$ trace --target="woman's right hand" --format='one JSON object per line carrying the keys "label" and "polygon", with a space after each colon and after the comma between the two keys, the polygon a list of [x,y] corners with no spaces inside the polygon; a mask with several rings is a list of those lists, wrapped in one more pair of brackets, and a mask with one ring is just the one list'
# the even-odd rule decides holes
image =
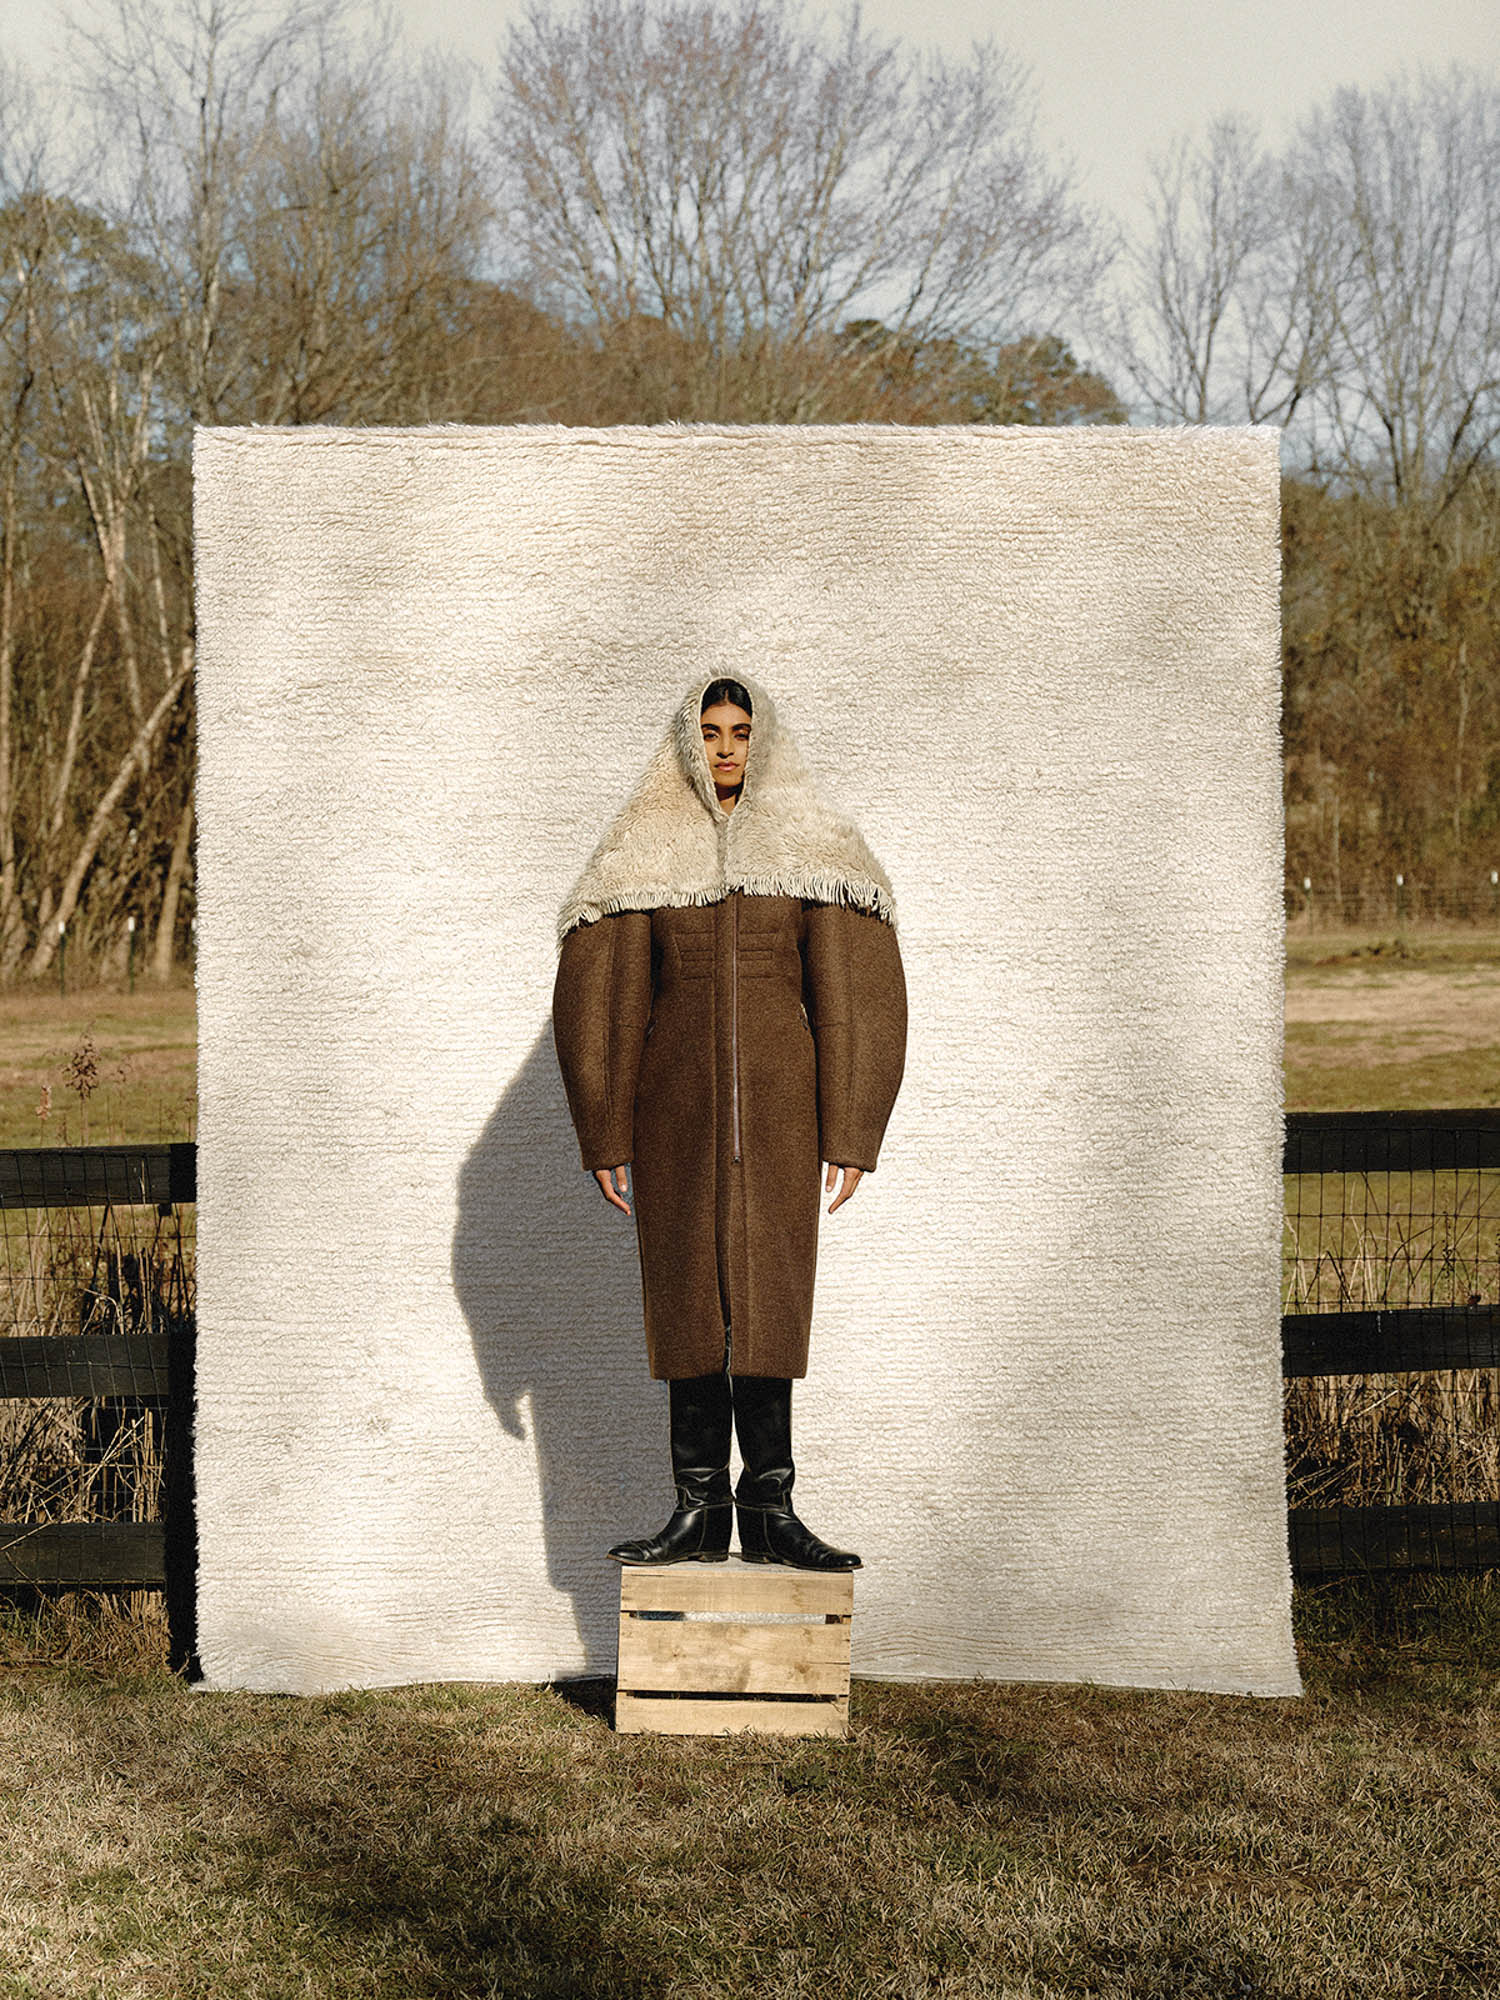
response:
{"label": "woman's right hand", "polygon": [[594,1169],[594,1176],[604,1196],[609,1202],[629,1215],[632,1211],[628,1202],[622,1197],[630,1192],[626,1170],[629,1163],[623,1163],[613,1168]]}

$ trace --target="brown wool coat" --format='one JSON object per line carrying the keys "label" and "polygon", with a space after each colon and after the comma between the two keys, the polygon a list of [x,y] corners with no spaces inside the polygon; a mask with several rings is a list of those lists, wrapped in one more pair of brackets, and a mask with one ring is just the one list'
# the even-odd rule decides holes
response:
{"label": "brown wool coat", "polygon": [[907,995],[888,882],[855,828],[820,801],[764,690],[747,681],[755,706],[744,787],[731,815],[717,804],[697,722],[702,681],[685,697],[659,756],[601,843],[562,915],[552,1023],[564,1088],[586,1170],[630,1163],[650,1374],[657,1379],[701,1375],[729,1365],[736,1374],[805,1377],[808,1365],[823,1161],[874,1170],[905,1066]]}

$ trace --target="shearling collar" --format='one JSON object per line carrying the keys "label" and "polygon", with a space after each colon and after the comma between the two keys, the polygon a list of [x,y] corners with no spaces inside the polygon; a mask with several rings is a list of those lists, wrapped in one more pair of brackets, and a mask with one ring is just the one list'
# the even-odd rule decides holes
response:
{"label": "shearling collar", "polygon": [[700,705],[705,689],[718,674],[700,676],[686,694],[636,787],[599,842],[558,915],[557,947],[574,926],[620,910],[712,903],[734,890],[856,905],[896,927],[892,885],[856,826],[819,796],[792,735],[778,721],[771,697],[757,681],[736,672],[753,703],[751,739],[740,795],[729,814],[719,805],[701,736]]}

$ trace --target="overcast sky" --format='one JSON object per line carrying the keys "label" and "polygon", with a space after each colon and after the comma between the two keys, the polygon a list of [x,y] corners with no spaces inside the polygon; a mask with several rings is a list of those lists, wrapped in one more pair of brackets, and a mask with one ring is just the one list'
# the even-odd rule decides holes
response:
{"label": "overcast sky", "polygon": [[[1402,62],[1445,68],[1449,61],[1500,70],[1500,0],[1208,0],[1033,0],[997,5],[981,0],[867,0],[862,16],[867,27],[966,57],[974,39],[991,35],[1031,67],[1043,134],[1076,161],[1087,195],[1125,210],[1138,201],[1148,149],[1223,110],[1238,109],[1260,118],[1267,141],[1277,143],[1290,119],[1339,83],[1376,83]],[[504,0],[399,0],[398,11],[415,41],[442,40],[489,62],[511,8]],[[839,17],[841,9],[807,6],[806,19]]]}
{"label": "overcast sky", "polygon": [[[1203,0],[1043,0],[997,7],[982,0],[865,0],[862,23],[882,36],[938,46],[955,58],[968,58],[974,39],[992,36],[1030,67],[1042,139],[1074,163],[1082,193],[1132,223],[1139,217],[1148,150],[1228,109],[1259,118],[1266,143],[1278,144],[1299,114],[1339,84],[1377,84],[1402,64],[1443,69],[1452,61],[1500,75],[1500,0]],[[507,21],[522,10],[522,0],[389,0],[411,49],[435,41],[493,67]],[[63,51],[62,0],[0,0],[0,46],[39,69]],[[842,19],[842,7],[801,2],[805,22]],[[93,21],[112,12],[112,0],[74,0],[74,11]],[[260,0],[259,18],[275,18],[285,0]],[[569,0],[552,0],[555,12],[573,12]]]}
{"label": "overcast sky", "polygon": [[[1139,201],[1148,149],[1226,109],[1238,109],[1261,119],[1265,139],[1275,145],[1296,115],[1339,83],[1374,84],[1403,62],[1444,68],[1449,61],[1500,71],[1500,0],[1213,0],[1047,0],[995,5],[982,0],[866,0],[862,19],[869,28],[966,57],[974,38],[992,35],[1031,66],[1043,136],[1075,161],[1085,194],[1128,216]],[[507,19],[520,8],[509,0],[392,0],[412,45],[436,40],[491,65]],[[0,0],[3,45],[37,63],[59,48],[60,0]],[[813,21],[820,10],[807,4],[805,18]]]}

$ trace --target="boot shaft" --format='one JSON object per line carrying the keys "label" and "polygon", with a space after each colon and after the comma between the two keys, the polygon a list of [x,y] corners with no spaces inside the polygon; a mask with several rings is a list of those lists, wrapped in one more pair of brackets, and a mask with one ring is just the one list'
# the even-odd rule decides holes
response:
{"label": "boot shaft", "polygon": [[[717,1476],[721,1471],[727,1499],[733,1416],[731,1382],[727,1373],[721,1372],[692,1378],[679,1378],[669,1381],[669,1435],[674,1482],[699,1494],[710,1482],[717,1484]],[[705,1504],[702,1497],[679,1502],[683,1505]]]}
{"label": "boot shaft", "polygon": [[791,1446],[791,1378],[738,1376],[733,1378],[734,1420],[743,1467],[736,1489],[736,1500],[749,1507],[786,1507],[796,1475]]}

